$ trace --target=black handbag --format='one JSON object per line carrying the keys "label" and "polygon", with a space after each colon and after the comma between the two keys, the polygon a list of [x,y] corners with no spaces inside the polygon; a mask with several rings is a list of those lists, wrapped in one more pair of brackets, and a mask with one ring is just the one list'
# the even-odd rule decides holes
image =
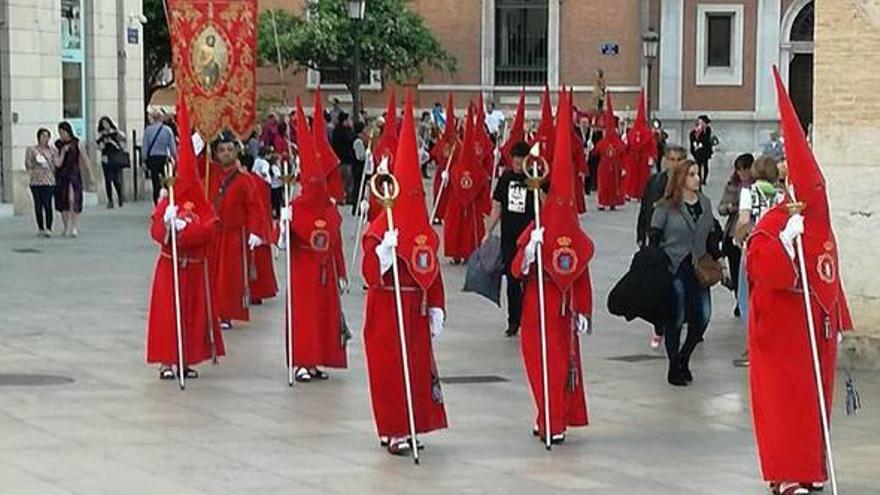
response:
{"label": "black handbag", "polygon": [[110,164],[119,168],[125,169],[131,167],[131,163],[129,154],[123,150],[115,150],[110,153],[108,157]]}

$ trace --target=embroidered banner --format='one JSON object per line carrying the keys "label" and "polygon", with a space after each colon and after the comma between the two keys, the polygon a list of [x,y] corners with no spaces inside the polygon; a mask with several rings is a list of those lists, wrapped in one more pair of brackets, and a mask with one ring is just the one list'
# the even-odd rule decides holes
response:
{"label": "embroidered banner", "polygon": [[256,122],[256,37],[257,7],[256,0],[168,0],[174,72],[177,90],[183,94],[191,111],[192,125],[206,140],[212,140],[226,128],[243,140],[252,132]]}

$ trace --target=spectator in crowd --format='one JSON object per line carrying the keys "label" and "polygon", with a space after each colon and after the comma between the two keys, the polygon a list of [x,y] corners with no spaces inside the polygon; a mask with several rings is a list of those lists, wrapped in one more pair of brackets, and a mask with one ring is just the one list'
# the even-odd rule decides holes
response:
{"label": "spectator in crowd", "polygon": [[152,193],[154,206],[158,201],[165,177],[165,166],[168,158],[176,158],[177,150],[174,132],[169,126],[165,124],[161,112],[155,110],[150,113],[150,124],[145,128],[143,136],[143,154],[152,185]]}
{"label": "spectator in crowd", "polygon": [[59,138],[55,143],[57,151],[55,166],[55,207],[61,214],[64,225],[63,236],[78,237],[78,216],[83,210],[83,194],[84,180],[90,177],[90,164],[85,150],[79,139],[75,135],[71,126],[68,122],[64,121],[58,125]]}
{"label": "spectator in crowd", "polygon": [[352,196],[355,200],[352,204],[352,215],[356,216],[359,208],[358,199],[362,200],[365,193],[361,188],[366,160],[369,137],[364,121],[360,121],[354,126],[355,138],[353,144],[353,152],[354,160],[352,168],[352,179],[354,190]]}
{"label": "spectator in crowd", "polygon": [[331,107],[328,111],[330,118],[328,127],[334,128],[341,123],[343,119],[341,118],[342,114],[349,115],[343,111],[340,106],[340,100],[334,96],[331,101]]}
{"label": "spectator in crowd", "polygon": [[439,130],[445,128],[446,122],[446,116],[441,102],[435,102],[433,107],[431,113],[434,123]]}
{"label": "spectator in crowd", "polygon": [[[667,146],[663,161],[664,170],[652,176],[649,180],[640,204],[640,209],[637,221],[636,242],[640,247],[648,244],[651,224],[656,204],[664,197],[669,181],[669,171],[674,169],[686,160],[686,151],[681,146]],[[664,327],[655,325],[651,338],[650,345],[652,349],[658,349],[662,342]]]}
{"label": "spectator in crowd", "polygon": [[[663,129],[661,120],[655,118],[652,121],[652,129],[657,147],[657,155],[655,156],[661,157],[665,156],[668,137],[668,133]],[[660,173],[662,169],[661,160],[655,160],[655,172]]]}
{"label": "spectator in crowd", "polygon": [[274,146],[277,134],[278,134],[278,119],[275,113],[269,113],[263,122],[260,137],[260,141],[263,146]]}
{"label": "spectator in crowd", "polygon": [[502,111],[496,108],[495,102],[490,102],[488,110],[485,117],[485,124],[494,141],[501,138],[500,134],[502,130],[502,127],[505,121],[505,116]]}
{"label": "spectator in crowd", "polygon": [[355,136],[350,117],[346,112],[342,111],[338,114],[338,124],[333,129],[331,137],[331,145],[336,155],[340,161],[340,168],[343,178],[348,204],[356,202],[354,195],[357,186],[353,185],[353,176],[352,171],[355,160],[353,144],[354,145]]}
{"label": "spectator in crowd", "polygon": [[29,176],[29,183],[33,198],[38,234],[43,237],[51,237],[53,221],[52,203],[55,186],[55,179],[54,172],[57,159],[55,149],[50,146],[51,133],[48,129],[40,128],[37,132],[37,143],[27,148],[25,154],[25,167]]}
{"label": "spectator in crowd", "polygon": [[703,185],[707,184],[709,171],[709,162],[714,152],[714,147],[717,143],[716,139],[713,135],[711,125],[711,120],[707,115],[702,115],[697,118],[694,128],[690,133],[690,150],[694,160],[699,166],[701,181]]}
{"label": "spectator in crowd", "polygon": [[771,131],[769,135],[769,141],[764,146],[762,152],[762,156],[764,156],[772,158],[778,162],[783,159],[784,151],[782,142],[778,131]]}
{"label": "spectator in crowd", "polygon": [[[730,264],[732,288],[735,294],[738,292],[738,279],[742,250],[735,240],[736,227],[739,216],[739,208],[741,192],[744,188],[750,188],[752,181],[752,166],[754,159],[753,154],[741,154],[734,160],[734,171],[727,183],[725,190],[718,206],[718,213],[722,216],[726,216],[727,220],[725,225],[722,246],[722,252]],[[736,317],[740,317],[740,309],[738,303],[733,312]]]}
{"label": "spectator in crowd", "polygon": [[[735,242],[742,248],[742,254],[738,271],[738,281],[737,304],[740,310],[740,317],[748,329],[749,315],[749,287],[746,272],[747,259],[745,255],[747,240],[758,221],[771,209],[784,199],[784,189],[780,182],[781,169],[775,158],[762,156],[754,162],[751,171],[753,180],[749,186],[741,189],[738,204],[738,214],[734,232]],[[739,359],[734,360],[734,365],[744,367],[749,365],[747,349]]]}
{"label": "spectator in crowd", "polygon": [[526,142],[518,142],[511,150],[512,166],[501,175],[493,192],[492,208],[487,224],[484,242],[488,241],[496,225],[500,222],[502,260],[504,264],[507,288],[508,316],[507,337],[517,336],[520,328],[523,293],[522,281],[513,276],[510,265],[517,251],[517,241],[522,233],[534,219],[534,197],[529,191],[527,185],[528,178],[523,168],[525,159],[531,150]]}
{"label": "spectator in crowd", "polygon": [[[720,258],[720,227],[714,217],[710,199],[700,192],[701,186],[698,164],[688,159],[669,170],[669,181],[664,195],[654,211],[649,235],[650,245],[662,248],[669,260],[669,270],[673,275],[674,309],[664,331],[667,355],[669,360],[667,379],[670,384],[676,386],[687,386],[693,379],[689,365],[691,356],[707,329],[711,314],[711,302],[709,288],[702,285],[696,274],[706,255],[715,260]],[[688,326],[686,341],[681,346],[681,334],[685,321]]]}
{"label": "spectator in crowd", "polygon": [[115,187],[118,205],[122,208],[124,199],[122,170],[128,166],[129,158],[126,149],[126,137],[117,127],[115,123],[107,116],[102,116],[98,123],[98,137],[96,141],[99,150],[104,178],[105,190],[107,198],[107,208],[111,210],[114,206],[113,201],[113,191]]}

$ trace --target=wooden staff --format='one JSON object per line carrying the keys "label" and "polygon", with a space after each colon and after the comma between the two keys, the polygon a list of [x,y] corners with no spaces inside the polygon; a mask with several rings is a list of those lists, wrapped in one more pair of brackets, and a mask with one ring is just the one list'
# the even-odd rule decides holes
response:
{"label": "wooden staff", "polygon": [[449,170],[454,156],[455,150],[458,144],[457,137],[451,146],[446,165],[443,171],[446,173],[446,177],[442,179],[440,187],[438,190],[437,196],[434,201],[430,218],[432,222],[436,219],[437,210],[439,206],[442,196],[448,184]]}
{"label": "wooden staff", "polygon": [[[403,312],[400,278],[396,246],[392,251],[392,268],[397,319],[398,332],[402,363],[405,391],[406,406],[410,433],[411,449],[414,463],[419,464],[418,446],[413,404],[407,342]],[[380,202],[385,209],[388,226],[388,232],[394,232],[393,206],[400,193],[400,187],[395,177],[389,173],[376,173],[371,180],[371,192]]]}
{"label": "wooden staff", "polygon": [[[170,235],[172,262],[173,286],[175,322],[177,345],[178,376],[180,389],[184,391],[186,384],[184,351],[183,342],[182,317],[180,299],[179,269],[176,228],[175,221],[178,219],[175,217],[167,227]],[[165,165],[166,185],[169,195],[169,206],[175,207],[174,184],[175,180],[174,173],[174,168],[172,160],[168,158]]]}

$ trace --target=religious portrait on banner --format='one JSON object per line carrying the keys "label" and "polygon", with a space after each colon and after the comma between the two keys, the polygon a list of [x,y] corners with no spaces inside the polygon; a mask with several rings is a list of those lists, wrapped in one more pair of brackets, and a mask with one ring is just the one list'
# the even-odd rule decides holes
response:
{"label": "religious portrait on banner", "polygon": [[249,135],[256,123],[256,34],[257,12],[256,0],[168,0],[168,4],[173,52],[173,67],[177,89],[182,92],[192,112],[193,127],[208,140],[214,139],[223,129],[229,129],[241,139]]}

